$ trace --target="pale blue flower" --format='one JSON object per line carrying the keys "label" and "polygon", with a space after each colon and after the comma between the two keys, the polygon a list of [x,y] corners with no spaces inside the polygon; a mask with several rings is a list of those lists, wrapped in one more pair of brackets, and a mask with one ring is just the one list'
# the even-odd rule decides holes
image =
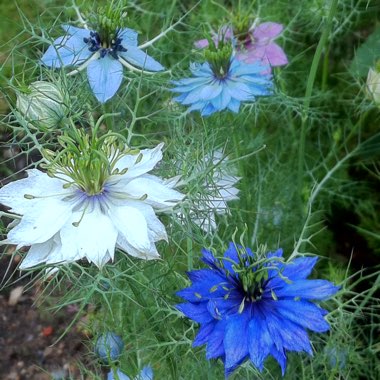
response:
{"label": "pale blue flower", "polygon": [[41,59],[43,64],[49,67],[55,68],[59,68],[67,66],[79,66],[77,72],[87,67],[87,75],[90,86],[95,96],[102,104],[113,96],[119,88],[123,78],[123,66],[136,71],[136,66],[146,71],[160,71],[164,69],[162,65],[144,52],[139,49],[137,39],[137,32],[128,28],[118,29],[115,34],[116,36],[109,45],[100,40],[99,34],[95,31],[68,25],[63,25],[66,34],[56,39],[51,47],[50,46]]}
{"label": "pale blue flower", "polygon": [[[138,375],[133,379],[136,380],[153,380],[153,371],[151,367],[147,366],[142,369],[142,370],[139,375]],[[107,376],[107,380],[130,380],[130,377],[125,374],[119,369],[117,369],[116,372],[116,377],[112,369],[111,371],[110,371]]]}
{"label": "pale blue flower", "polygon": [[190,106],[188,111],[200,111],[202,116],[207,116],[213,113],[227,109],[236,113],[240,110],[240,102],[253,101],[259,96],[270,95],[272,86],[270,68],[258,62],[248,64],[239,61],[232,55],[227,70],[222,73],[214,72],[209,62],[205,62],[202,64],[192,63],[190,67],[193,77],[181,79],[171,82],[177,86],[172,89],[173,92],[180,93],[174,100],[184,105]]}
{"label": "pale blue flower", "polygon": [[308,278],[318,258],[302,257],[284,263],[281,249],[259,258],[248,248],[242,249],[231,242],[229,248],[220,259],[213,255],[211,251],[203,250],[203,261],[210,267],[206,269],[196,270],[187,273],[193,285],[176,293],[188,302],[175,306],[185,315],[201,325],[193,346],[206,345],[206,359],[220,358],[224,361],[226,377],[230,374],[248,358],[262,372],[266,357],[271,356],[280,364],[283,376],[286,368],[288,351],[305,352],[312,355],[312,349],[306,329],[321,333],[329,330],[329,325],[325,318],[327,311],[317,305],[314,300],[324,300],[334,295],[340,288],[328,281]]}
{"label": "pale blue flower", "polygon": [[108,363],[117,359],[120,357],[124,348],[124,342],[120,336],[112,332],[106,332],[108,333],[101,334],[98,338],[95,345],[95,352],[103,362]]}

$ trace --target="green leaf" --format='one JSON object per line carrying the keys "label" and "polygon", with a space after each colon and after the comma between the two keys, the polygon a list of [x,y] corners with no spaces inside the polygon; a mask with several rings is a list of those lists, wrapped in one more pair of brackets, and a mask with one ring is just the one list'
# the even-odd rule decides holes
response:
{"label": "green leaf", "polygon": [[378,27],[357,50],[352,62],[351,61],[350,70],[353,75],[363,77],[367,76],[369,68],[375,66],[376,61],[380,59],[380,27]]}

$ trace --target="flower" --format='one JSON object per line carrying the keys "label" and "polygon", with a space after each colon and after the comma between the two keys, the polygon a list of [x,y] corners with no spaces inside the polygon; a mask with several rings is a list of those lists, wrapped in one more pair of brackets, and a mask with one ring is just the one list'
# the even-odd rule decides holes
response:
{"label": "flower", "polygon": [[272,85],[271,76],[267,68],[259,63],[245,64],[237,60],[232,54],[232,49],[229,45],[219,44],[217,52],[211,51],[206,56],[207,61],[202,64],[192,63],[190,67],[193,77],[181,79],[172,82],[176,87],[172,89],[173,92],[180,93],[174,100],[184,105],[190,105],[188,112],[196,110],[200,111],[202,116],[207,116],[227,108],[233,112],[238,113],[241,101],[254,101],[256,96],[269,95]]}
{"label": "flower", "polygon": [[[239,190],[233,186],[241,179],[232,174],[234,168],[228,167],[228,159],[221,150],[216,150],[211,154],[207,154],[203,159],[203,161],[194,168],[193,173],[198,176],[204,176],[204,174],[209,172],[212,167],[211,175],[207,176],[202,184],[202,193],[197,193],[194,198],[193,203],[190,207],[189,215],[192,221],[205,231],[210,233],[217,228],[216,221],[216,215],[222,215],[228,212],[227,202],[239,199],[237,195]],[[185,217],[181,215],[183,219]]]}
{"label": "flower", "polygon": [[[272,67],[282,66],[288,63],[287,57],[282,48],[273,41],[281,34],[283,27],[281,24],[272,22],[265,22],[255,26],[251,26],[248,31],[240,28],[237,30],[226,25],[223,26],[218,34],[214,33],[213,38],[214,41],[218,41],[222,38],[233,41],[237,50],[236,55],[237,59],[246,63],[262,62],[265,65],[269,65]],[[208,39],[204,39],[195,42],[195,46],[198,48],[203,48],[208,46]]]}
{"label": "flower", "polygon": [[[140,374],[135,377],[134,380],[153,380],[153,371],[151,367],[147,366],[141,370]],[[108,373],[107,378],[107,380],[130,380],[130,377],[126,375],[119,369],[117,369],[116,372],[117,377],[114,376],[114,372],[112,370]]]}
{"label": "flower", "polygon": [[69,109],[67,105],[67,95],[53,83],[42,81],[32,82],[26,92],[20,92],[17,96],[16,106],[18,110],[29,122],[33,122],[43,127],[50,128],[55,127],[61,123],[64,118],[68,115]]}
{"label": "flower", "polygon": [[78,143],[75,139],[62,136],[67,141],[66,148],[55,157],[55,152],[45,153],[51,163],[47,165],[48,173],[36,169],[28,170],[28,177],[8,184],[0,190],[0,202],[11,208],[12,212],[21,215],[19,223],[10,230],[5,243],[14,244],[18,247],[31,246],[19,269],[29,268],[42,263],[53,264],[70,262],[86,258],[100,267],[114,258],[115,246],[133,256],[145,259],[154,259],[160,257],[154,243],[167,237],[165,227],[155,215],[155,211],[164,211],[170,209],[183,199],[184,195],[173,189],[174,184],[170,180],[166,181],[156,176],[148,174],[162,158],[162,143],[153,149],[133,150],[116,143],[119,139],[111,135],[97,140],[78,130],[82,140]]}
{"label": "flower", "polygon": [[340,289],[328,281],[307,279],[318,258],[303,257],[287,262],[283,261],[281,249],[264,255],[254,255],[250,249],[243,249],[231,243],[223,258],[219,259],[208,250],[204,249],[202,260],[210,267],[206,269],[196,270],[187,273],[193,285],[176,293],[188,302],[176,306],[181,312],[201,325],[193,346],[207,344],[206,353],[207,360],[220,357],[224,361],[226,377],[248,357],[261,372],[267,355],[273,356],[281,366],[283,376],[286,368],[286,351],[304,351],[312,355],[312,350],[306,329],[317,332],[329,331],[329,325],[323,317],[328,313],[310,300],[326,300]]}
{"label": "flower", "polygon": [[87,75],[90,86],[95,96],[102,104],[113,96],[119,88],[123,78],[123,66],[135,71],[135,66],[142,68],[147,71],[160,71],[164,69],[162,65],[137,47],[137,32],[129,28],[116,28],[106,33],[67,25],[61,25],[67,34],[57,38],[44,54],[41,58],[43,65],[54,68],[60,68],[64,66],[80,66],[76,72],[82,70],[87,67]]}
{"label": "flower", "polygon": [[106,332],[108,333],[101,334],[98,338],[95,345],[95,352],[99,357],[102,361],[108,364],[110,361],[114,361],[118,359],[121,355],[124,348],[124,342],[120,336],[112,332]]}
{"label": "flower", "polygon": [[375,103],[380,105],[380,61],[379,61],[375,68],[370,68],[368,73],[367,80],[367,90],[369,94]]}

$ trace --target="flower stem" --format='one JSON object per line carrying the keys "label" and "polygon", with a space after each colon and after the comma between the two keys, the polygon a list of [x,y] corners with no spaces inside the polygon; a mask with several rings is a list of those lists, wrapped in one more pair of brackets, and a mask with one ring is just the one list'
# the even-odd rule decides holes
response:
{"label": "flower stem", "polygon": [[298,156],[298,189],[299,193],[302,193],[303,182],[304,166],[305,145],[305,141],[306,137],[308,116],[308,111],[310,107],[311,97],[319,64],[321,58],[322,52],[326,47],[326,43],[331,27],[333,18],[335,15],[337,8],[338,0],[332,0],[328,16],[325,27],[323,31],[316,50],[312,63],[307,82],[304,104],[303,105],[302,120],[300,138]]}

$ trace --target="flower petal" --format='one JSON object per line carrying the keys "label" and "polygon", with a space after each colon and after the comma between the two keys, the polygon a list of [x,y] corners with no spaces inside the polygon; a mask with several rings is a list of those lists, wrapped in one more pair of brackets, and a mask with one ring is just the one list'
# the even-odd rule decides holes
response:
{"label": "flower petal", "polygon": [[97,59],[93,61],[88,65],[87,70],[88,78],[91,89],[95,96],[101,103],[105,103],[109,99],[116,93],[121,83],[123,78],[122,71],[122,66],[120,62],[107,55],[105,57]]}
{"label": "flower petal", "polygon": [[124,59],[134,66],[140,67],[145,70],[152,71],[161,71],[165,68],[158,62],[151,57],[145,52],[136,47],[132,46],[127,46],[127,51],[123,52],[118,52],[119,55]]}
{"label": "flower petal", "polygon": [[225,333],[224,339],[225,361],[225,365],[226,369],[237,366],[245,359],[249,352],[248,349],[248,334],[243,332],[247,332],[250,319],[250,311],[246,308],[241,314],[237,314],[228,318]]}
{"label": "flower petal", "polygon": [[124,178],[133,179],[152,170],[162,158],[162,149],[165,143],[161,143],[152,149],[146,149],[140,150],[139,154],[128,154],[124,156],[116,163],[115,168],[119,169],[120,171],[128,167],[128,171],[121,177]]}
{"label": "flower petal", "polygon": [[279,35],[280,35],[283,29],[283,25],[277,23],[271,22],[264,22],[254,28],[253,33],[252,33],[254,38],[261,41],[264,40],[269,40],[273,39]]}
{"label": "flower petal", "polygon": [[124,28],[120,30],[117,36],[117,37],[122,39],[121,44],[122,46],[126,47],[133,46],[137,46],[138,44],[138,39],[137,41],[138,34],[135,30],[128,28]]}
{"label": "flower petal", "polygon": [[117,236],[117,231],[109,217],[103,214],[97,206],[90,212],[75,212],[69,222],[62,227],[61,232],[62,250],[67,252],[68,255],[75,255],[76,260],[86,257],[90,262],[94,262],[98,267],[102,267],[106,262],[113,259]]}
{"label": "flower petal", "polygon": [[53,68],[59,68],[70,65],[78,65],[82,63],[95,53],[89,51],[87,44],[83,40],[83,38],[79,38],[75,33],[73,36],[64,36],[57,38],[44,54],[41,59],[42,63],[46,66]]}
{"label": "flower petal", "polygon": [[138,198],[142,198],[146,197],[143,203],[146,203],[157,209],[163,209],[174,206],[180,201],[184,198],[184,195],[166,186],[164,181],[157,177],[149,175],[145,175],[134,179],[127,184],[126,185],[124,191],[134,197]]}
{"label": "flower petal", "polygon": [[129,244],[133,246],[137,250],[142,252],[146,252],[150,250],[151,243],[148,234],[148,229],[147,222],[144,215],[136,208],[128,206],[122,207],[115,207],[110,210],[110,219],[111,217],[115,228],[118,230],[119,234],[123,236]]}

